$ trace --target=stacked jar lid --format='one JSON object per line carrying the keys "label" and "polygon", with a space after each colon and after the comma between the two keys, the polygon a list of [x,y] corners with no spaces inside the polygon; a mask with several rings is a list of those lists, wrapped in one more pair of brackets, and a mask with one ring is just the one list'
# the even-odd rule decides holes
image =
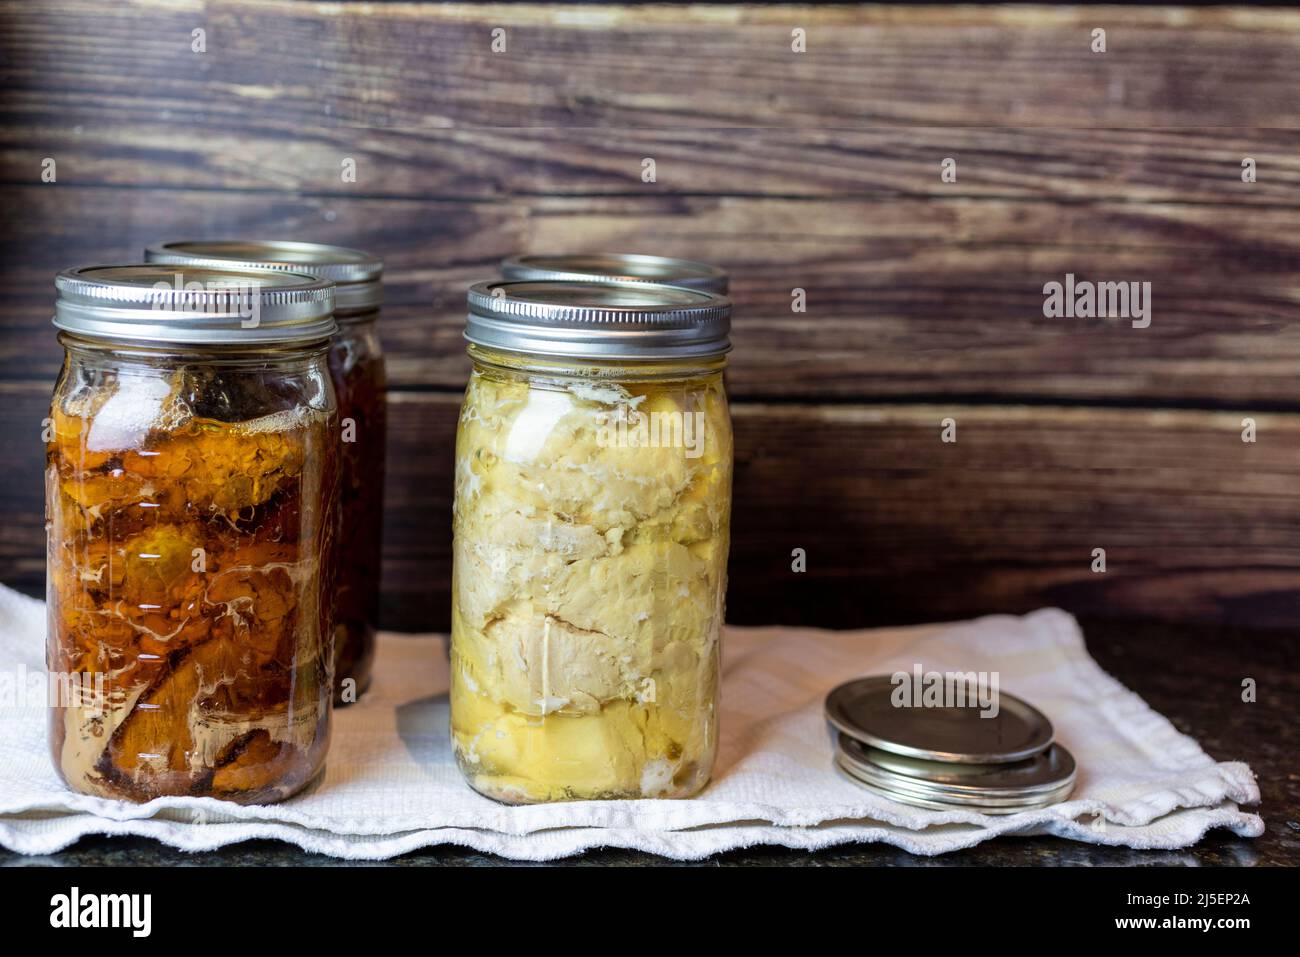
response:
{"label": "stacked jar lid", "polygon": [[996,708],[974,704],[974,695],[962,697],[962,703],[898,705],[899,679],[912,680],[905,676],[880,675],[855,680],[836,687],[826,698],[826,718],[836,732],[836,765],[849,777],[876,793],[898,803],[938,810],[969,810],[998,816],[1045,807],[1067,799],[1074,787],[1077,769],[1073,756],[1055,740],[1051,720],[1026,701],[1005,692],[996,693]]}

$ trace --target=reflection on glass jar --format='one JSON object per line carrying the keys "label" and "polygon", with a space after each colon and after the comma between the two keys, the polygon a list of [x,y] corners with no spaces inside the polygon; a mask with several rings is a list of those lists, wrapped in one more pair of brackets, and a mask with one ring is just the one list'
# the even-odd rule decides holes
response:
{"label": "reflection on glass jar", "polygon": [[286,797],[310,782],[323,766],[330,730],[332,645],[328,568],[337,528],[337,414],[326,358],[333,300],[330,284],[307,276],[123,265],[61,273],[56,319],[67,354],[53,400],[47,442],[49,669],[63,683],[51,714],[51,750],[56,767],[69,786],[84,793],[143,801],[162,795],[201,795],[257,804]]}
{"label": "reflection on glass jar", "polygon": [[481,793],[508,802],[635,797],[686,797],[698,792],[708,780],[717,747],[719,640],[723,619],[732,467],[731,428],[722,380],[730,307],[726,299],[688,290],[650,285],[510,282],[478,285],[470,293],[469,351],[474,363],[460,418],[456,455],[451,708],[454,751],[466,779]]}
{"label": "reflection on glass jar", "polygon": [[386,438],[386,366],[376,326],[382,301],[382,260],[365,252],[332,245],[287,241],[228,240],[168,242],[146,249],[148,261],[232,268],[260,268],[301,272],[335,282],[337,332],[331,344],[329,362],[339,407],[341,447],[341,500],[342,520],[336,590],[335,703],[353,703],[370,683],[379,615]]}

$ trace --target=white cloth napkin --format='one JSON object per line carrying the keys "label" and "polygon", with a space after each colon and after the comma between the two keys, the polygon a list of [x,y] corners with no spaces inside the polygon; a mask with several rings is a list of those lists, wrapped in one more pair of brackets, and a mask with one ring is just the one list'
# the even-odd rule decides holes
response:
{"label": "white cloth napkin", "polygon": [[[381,635],[374,684],[362,701],[337,713],[327,772],[312,791],[275,806],[242,807],[206,798],[163,798],[139,805],[73,794],[60,784],[49,762],[44,708],[11,692],[22,671],[43,672],[44,605],[0,586],[0,844],[23,853],[54,853],[87,834],[143,834],[184,850],[206,850],[254,838],[277,838],[336,858],[381,859],[435,844],[456,844],[517,859],[549,860],[601,846],[633,848],[683,860],[760,843],[812,850],[841,843],[882,841],[925,856],[967,847],[1001,834],[1047,834],[1096,843],[1167,849],[1191,845],[1213,826],[1256,837],[1264,831],[1261,819],[1236,807],[1260,799],[1254,776],[1243,763],[1212,761],[1199,746],[1099,668],[1087,654],[1077,622],[1059,609],[1042,610],[1021,618],[1000,616],[959,624],[843,632],[775,627],[726,629],[721,746],[712,784],[695,800],[580,802],[508,808],[478,796],[463,783],[451,756],[448,726],[448,670],[443,639]],[[936,671],[999,671],[1001,687],[1044,709],[1079,764],[1078,786],[1068,803],[1006,817],[915,809],[875,796],[832,768],[832,740],[821,711],[828,689],[854,676],[912,670],[914,662]]]}

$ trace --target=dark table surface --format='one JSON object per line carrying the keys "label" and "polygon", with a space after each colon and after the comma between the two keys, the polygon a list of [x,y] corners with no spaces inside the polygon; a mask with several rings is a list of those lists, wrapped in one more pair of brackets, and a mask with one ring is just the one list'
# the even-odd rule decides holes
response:
{"label": "dark table surface", "polygon": [[[1194,736],[1215,759],[1247,761],[1259,779],[1266,832],[1258,839],[1242,839],[1223,831],[1211,832],[1200,844],[1184,850],[1151,852],[1095,846],[1053,838],[998,838],[971,849],[935,858],[919,858],[885,845],[849,845],[811,853],[777,848],[755,848],[714,856],[702,866],[735,865],[829,866],[1128,865],[1243,866],[1300,864],[1300,774],[1295,757],[1300,747],[1300,638],[1298,634],[1086,621],[1089,649],[1102,666],[1171,720],[1180,731]],[[86,838],[60,854],[31,858],[0,851],[0,865],[285,865],[356,866],[269,841],[249,842],[210,853],[188,854],[139,838]],[[466,849],[431,848],[373,866],[492,865],[515,863]],[[637,852],[602,849],[563,862],[572,866],[679,864]],[[1256,680],[1257,701],[1244,704],[1241,689],[1244,678]]]}

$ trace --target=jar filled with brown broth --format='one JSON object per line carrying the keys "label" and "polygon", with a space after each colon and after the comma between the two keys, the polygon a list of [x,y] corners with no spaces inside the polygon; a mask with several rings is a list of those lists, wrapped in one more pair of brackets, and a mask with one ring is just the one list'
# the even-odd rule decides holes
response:
{"label": "jar filled with brown broth", "polygon": [[692,796],[707,784],[717,748],[720,632],[723,624],[732,476],[732,433],[723,380],[730,316],[730,301],[704,292],[648,283],[523,281],[476,284],[470,291],[467,336],[473,367],[459,419],[455,475],[451,711],[453,749],[470,786],[489,797],[512,803],[590,799]]}
{"label": "jar filled with brown broth", "polygon": [[145,250],[148,261],[241,268],[268,268],[302,272],[335,282],[337,332],[330,345],[329,362],[339,408],[342,524],[337,574],[335,704],[352,703],[370,684],[379,619],[386,440],[386,365],[377,327],[382,301],[382,260],[365,252],[344,247],[307,242],[234,240],[230,241],[185,241],[160,244]]}
{"label": "jar filled with brown broth", "polygon": [[51,405],[46,447],[48,668],[67,691],[51,710],[51,749],[56,768],[70,787],[87,794],[141,801],[164,795],[211,796],[248,804],[281,800],[306,786],[323,768],[330,735],[333,631],[330,572],[337,528],[338,421],[327,356],[335,325],[333,287],[328,281],[296,273],[127,264],[69,270],[57,276],[56,324],[66,355]]}

